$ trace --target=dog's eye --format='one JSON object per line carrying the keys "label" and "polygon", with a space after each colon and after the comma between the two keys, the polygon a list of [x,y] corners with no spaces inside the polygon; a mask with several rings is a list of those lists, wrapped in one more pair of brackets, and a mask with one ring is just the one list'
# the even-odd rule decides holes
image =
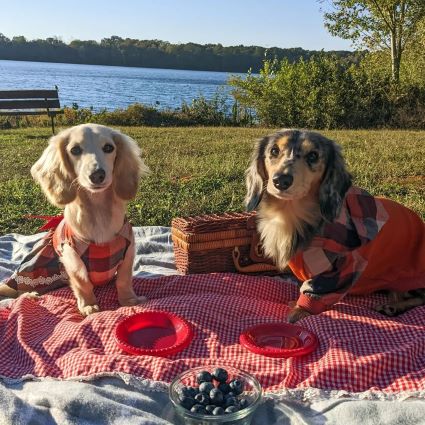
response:
{"label": "dog's eye", "polygon": [[306,155],[306,159],[310,164],[314,163],[318,161],[319,157],[318,153],[316,151],[312,151]]}
{"label": "dog's eye", "polygon": [[77,156],[81,155],[82,154],[82,150],[80,146],[77,145],[77,146],[72,147],[70,150],[71,154]]}
{"label": "dog's eye", "polygon": [[110,144],[105,144],[102,149],[104,153],[110,153],[114,151],[114,146]]}
{"label": "dog's eye", "polygon": [[270,151],[270,152],[273,157],[277,157],[279,155],[279,151],[280,152],[278,147],[277,146],[273,146]]}

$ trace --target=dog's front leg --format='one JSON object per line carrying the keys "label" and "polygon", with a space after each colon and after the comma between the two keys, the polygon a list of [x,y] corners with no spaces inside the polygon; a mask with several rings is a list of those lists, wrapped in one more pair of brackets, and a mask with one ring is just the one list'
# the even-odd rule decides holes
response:
{"label": "dog's front leg", "polygon": [[146,302],[147,298],[142,296],[138,297],[135,293],[133,287],[132,279],[133,273],[133,266],[135,254],[135,248],[134,235],[130,245],[128,248],[122,263],[117,270],[116,285],[118,296],[118,301],[121,306],[132,306]]}
{"label": "dog's front leg", "polygon": [[77,300],[77,306],[82,315],[87,316],[100,310],[95,296],[93,290],[93,286],[89,278],[87,270],[85,265],[75,250],[68,245],[66,243],[63,248],[63,253],[61,260],[69,277],[70,286]]}
{"label": "dog's front leg", "polygon": [[300,307],[295,305],[295,307],[291,308],[291,309],[288,314],[287,319],[289,323],[295,323],[300,320],[311,315],[311,313],[304,309]]}

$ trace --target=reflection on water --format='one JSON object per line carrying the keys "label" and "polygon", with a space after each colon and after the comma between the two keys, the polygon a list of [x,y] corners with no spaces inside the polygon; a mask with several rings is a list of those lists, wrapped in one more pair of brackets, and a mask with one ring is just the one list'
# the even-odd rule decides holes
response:
{"label": "reflection on water", "polygon": [[184,100],[189,104],[192,99],[201,95],[210,100],[218,92],[230,98],[230,88],[226,86],[226,82],[230,75],[242,75],[219,72],[178,70],[143,68],[139,68],[70,64],[34,62],[8,61],[0,60],[0,90],[15,89],[50,89],[57,85],[60,91],[61,106],[71,106],[75,102],[81,107],[93,107],[96,111],[104,108],[109,109],[124,108],[133,103],[137,102],[161,108],[179,108]]}

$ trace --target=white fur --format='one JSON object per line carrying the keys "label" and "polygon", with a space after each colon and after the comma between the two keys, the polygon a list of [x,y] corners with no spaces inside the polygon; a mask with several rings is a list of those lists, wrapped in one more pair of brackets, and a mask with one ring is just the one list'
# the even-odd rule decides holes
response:
{"label": "white fur", "polygon": [[307,223],[314,226],[320,221],[320,212],[316,202],[303,198],[305,199],[288,201],[280,200],[272,200],[269,204],[264,203],[260,204],[258,215],[257,228],[260,234],[263,249],[266,256],[273,259],[277,267],[281,270],[285,269],[293,253],[293,239],[296,232],[304,237],[304,230],[303,223]]}
{"label": "white fur", "polygon": [[[124,223],[127,201],[135,196],[140,178],[149,171],[140,157],[140,150],[134,140],[116,130],[96,124],[84,124],[65,130],[51,138],[48,146],[31,170],[33,177],[41,186],[49,200],[55,205],[64,206],[64,216],[67,223],[78,237],[94,243],[105,243],[115,238]],[[88,273],[82,261],[71,247],[65,246],[61,260],[70,279],[70,285],[76,297],[79,310],[84,316],[100,310],[93,291],[93,286],[88,277]],[[117,272],[117,284],[118,298],[121,305],[135,305],[145,300],[137,297],[132,288],[132,270],[135,251],[133,239],[124,259]],[[105,172],[105,180],[97,185],[90,181],[89,174],[101,167]],[[77,155],[72,154],[71,149],[76,146],[81,149],[81,154]],[[107,144],[113,147],[113,151],[109,153],[102,151]]]}

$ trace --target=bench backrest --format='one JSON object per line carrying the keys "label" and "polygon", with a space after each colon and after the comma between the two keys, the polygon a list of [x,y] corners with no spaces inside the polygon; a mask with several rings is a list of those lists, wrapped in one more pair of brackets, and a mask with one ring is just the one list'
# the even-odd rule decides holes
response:
{"label": "bench backrest", "polygon": [[42,110],[44,111],[53,109],[60,109],[60,105],[58,93],[58,90],[4,90],[0,92],[0,114],[4,111],[22,111],[24,110],[30,113],[32,112],[37,113],[37,110]]}

